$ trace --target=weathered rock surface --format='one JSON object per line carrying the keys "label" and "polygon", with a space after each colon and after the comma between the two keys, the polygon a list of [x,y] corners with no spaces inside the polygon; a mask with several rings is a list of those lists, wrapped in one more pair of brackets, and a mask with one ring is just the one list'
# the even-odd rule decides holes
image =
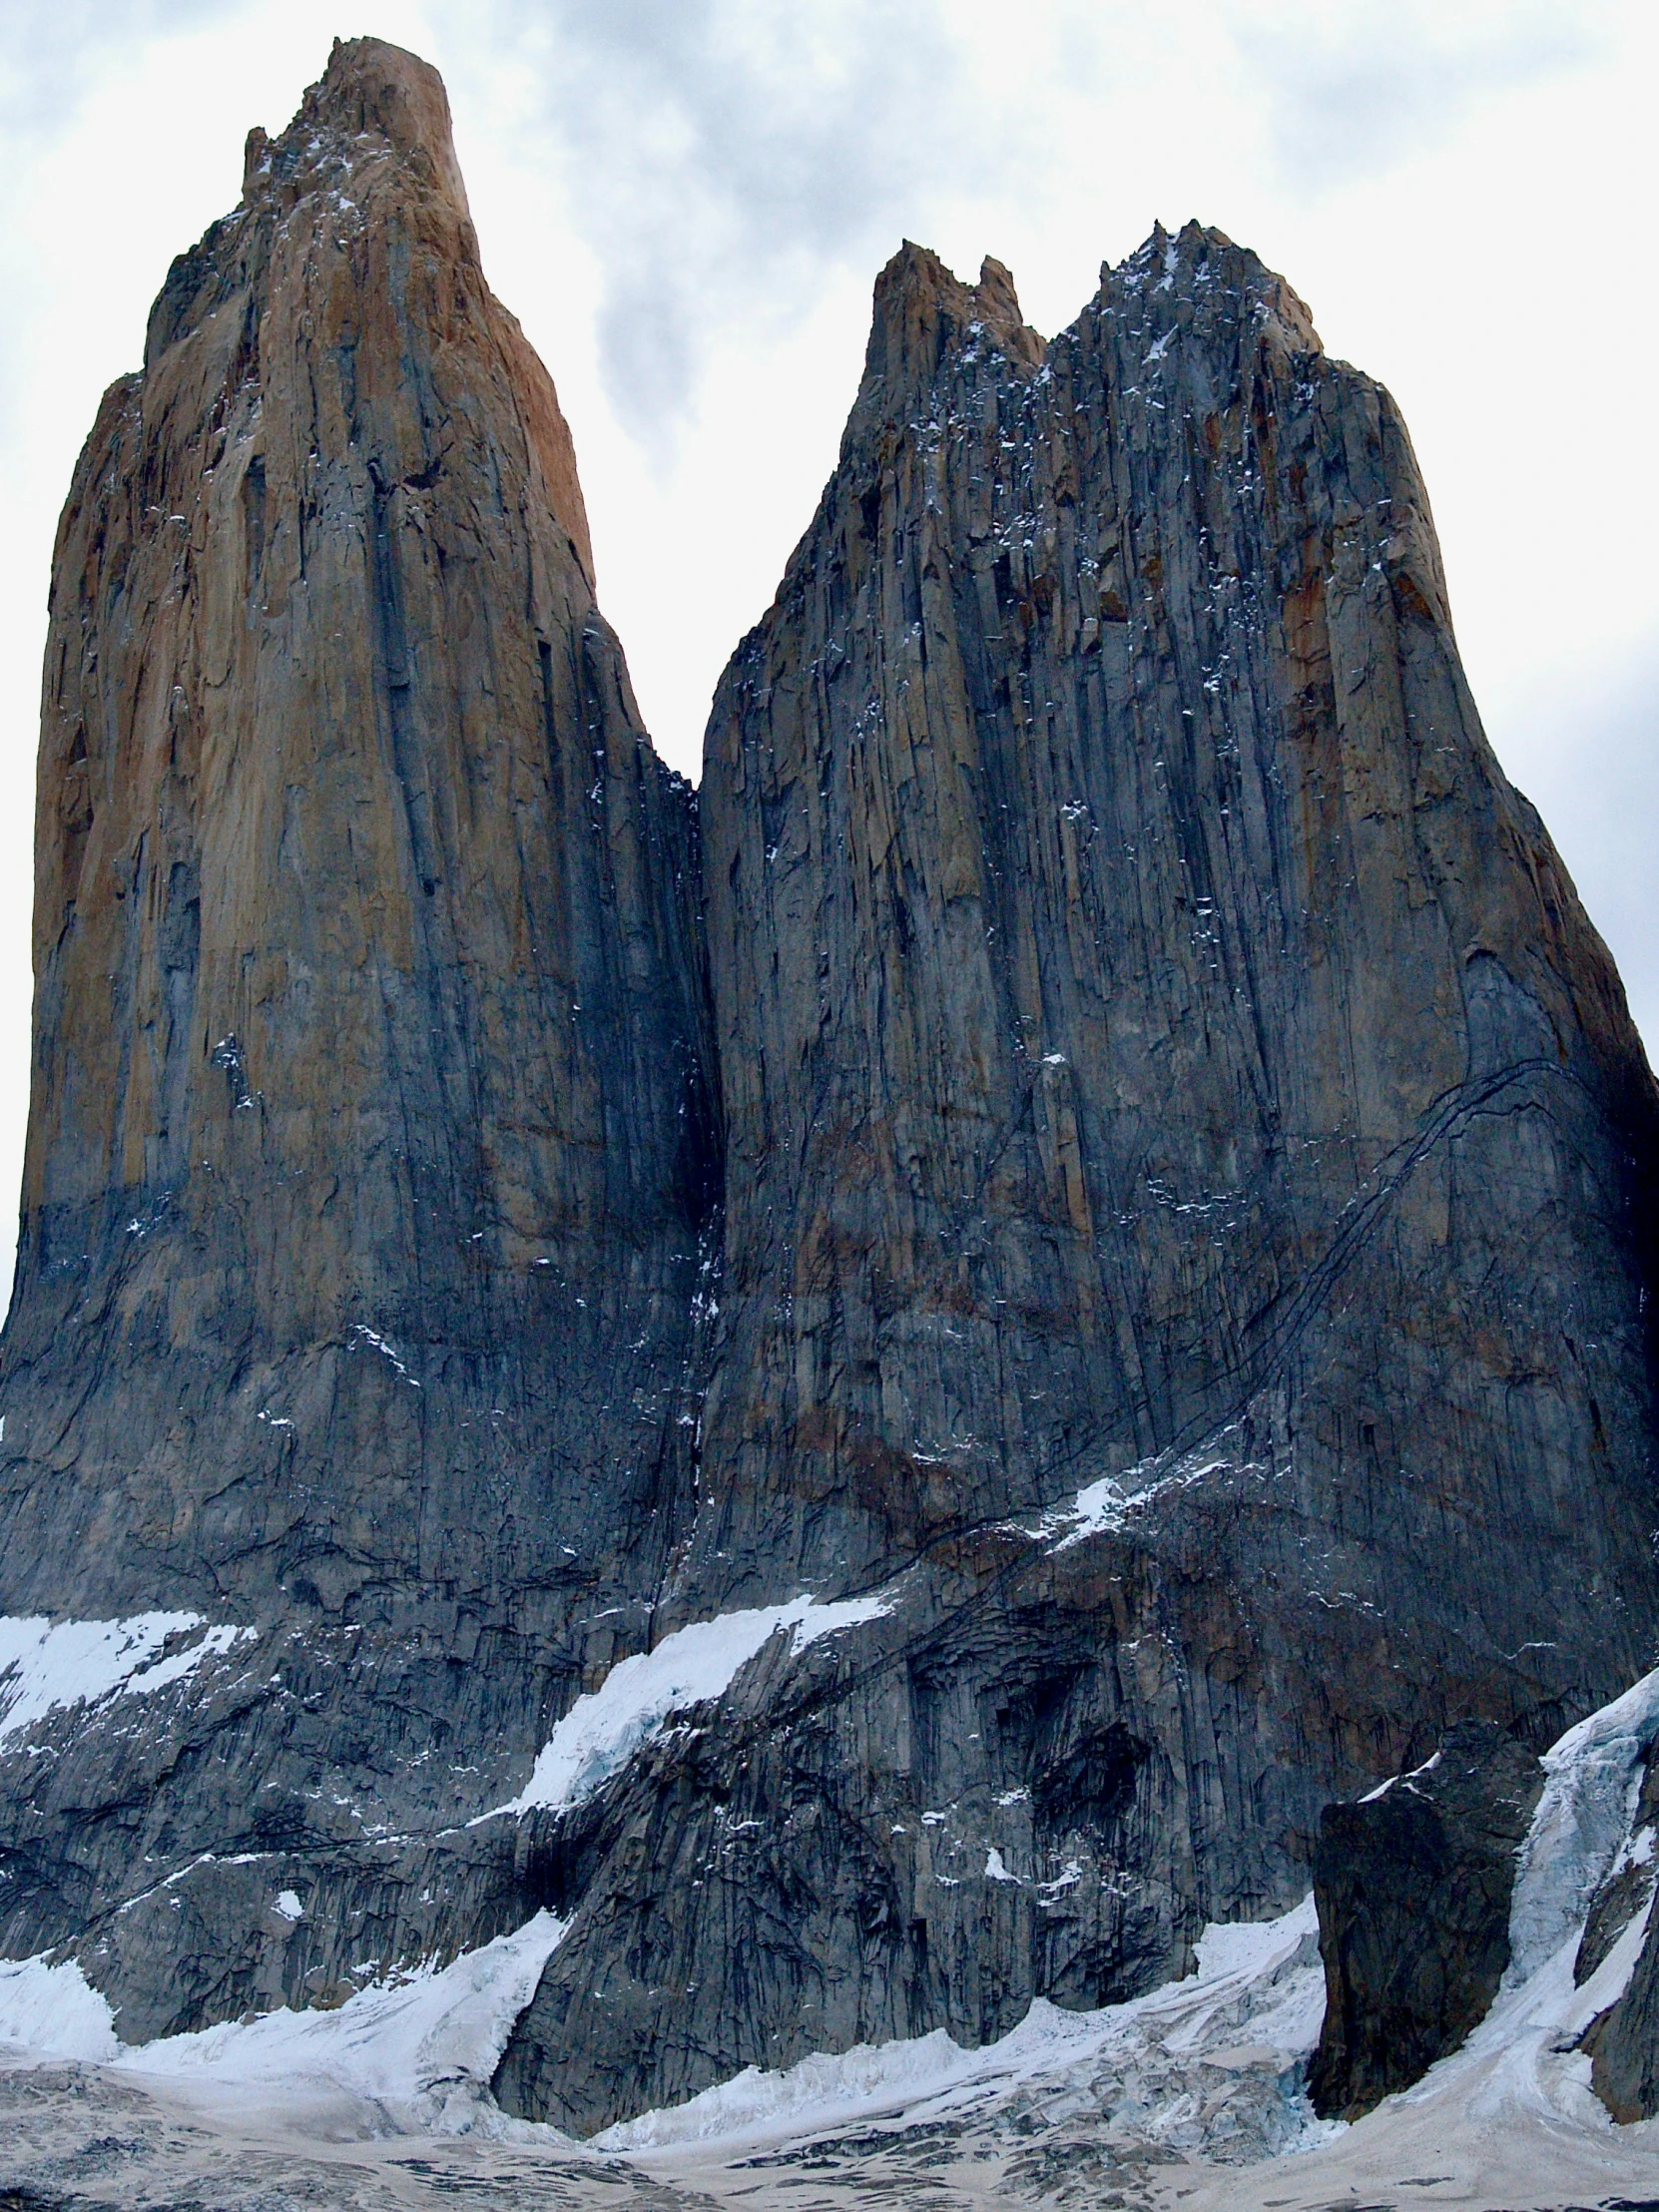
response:
{"label": "weathered rock surface", "polygon": [[[1322,1806],[1414,1763],[1466,1717],[1539,1747],[1642,1670],[1654,1636],[1654,1090],[1614,972],[1540,827],[1488,753],[1458,667],[1425,497],[1387,394],[1323,351],[1299,300],[1217,232],[1158,233],[1051,344],[1024,326],[1005,271],[967,287],[911,247],[881,276],[865,375],[820,512],[716,698],[698,804],[651,756],[594,597],[573,463],[550,385],[483,284],[431,73],[371,41],[341,48],[288,134],[252,144],[246,204],[176,268],[154,315],[146,371],[108,399],[64,517],[46,680],[34,1108],[20,1277],[4,1350],[0,1604],[98,1616],[170,1605],[249,1632],[164,1690],[35,1724],[4,1807],[0,1943],[74,1942],[131,2036],[309,1997],[557,1907],[571,1923],[500,2062],[501,2101],[584,2133],[754,2065],[944,2026],[969,2043],[1012,2026],[1036,1994],[1089,2007],[1183,1972],[1205,1921],[1262,1918],[1304,1894]],[[798,1653],[784,1634],[566,1810],[502,1811],[577,1692],[683,1623],[799,1596],[879,1593],[868,1618]]]}
{"label": "weathered rock surface", "polygon": [[1328,1997],[1321,2040],[1310,2067],[1309,2088],[1317,2112],[1353,2119],[1416,2080],[1438,2059],[1458,2048],[1488,2011],[1510,1957],[1509,1925],[1518,1854],[1544,1783],[1540,1762],[1489,1723],[1464,1722],[1451,1729],[1429,1763],[1359,1803],[1332,1805],[1323,1814],[1313,1867]]}
{"label": "weathered rock surface", "polygon": [[810,2053],[946,2029],[969,2047],[1014,2028],[1037,1990],[1073,2007],[1090,2007],[1185,1969],[1196,1933],[1192,1790],[1175,1659],[1155,1634],[1146,1580],[1005,1529],[899,1578],[887,1618],[828,1641],[794,1664],[780,1638],[723,1702],[634,1762],[591,1816],[570,1823],[560,1886],[541,1874],[551,1903],[576,1915],[504,2056],[496,2091],[508,2111],[549,2117],[583,2135],[640,2106],[676,2101],[750,2064],[785,2066]]}
{"label": "weathered rock surface", "polygon": [[[1647,1352],[1639,1294],[1651,1230],[1633,1207],[1654,1098],[1616,978],[1532,813],[1502,780],[1458,670],[1426,498],[1388,395],[1322,351],[1304,307],[1254,257],[1198,227],[1151,242],[1050,346],[1022,324],[1007,275],[991,264],[975,288],[908,247],[881,276],[865,374],[830,485],[770,612],[728,669],[711,719],[703,800],[710,934],[729,1154],[721,1364],[704,1430],[722,1477],[701,1538],[711,1548],[788,1517],[802,1564],[892,1556],[1201,1439],[1277,1388],[1349,1602],[1397,1622],[1396,1561],[1437,1633],[1483,1640],[1470,1597],[1489,1588],[1488,1514],[1555,1525],[1564,1485],[1647,1495]],[[1517,1546],[1518,1607],[1575,1602],[1558,1545]],[[1590,1533],[1579,1591],[1632,1565],[1625,1511]]]}
{"label": "weathered rock surface", "polygon": [[[577,1577],[560,1545],[574,1503],[597,1512],[589,1556],[645,1533],[712,1183],[696,930],[694,806],[643,739],[617,647],[596,611],[571,445],[548,378],[483,282],[436,76],[411,58],[363,41],[337,54],[282,140],[251,139],[245,205],[175,265],[151,318],[145,372],[112,387],[75,479],[58,544],[43,723],[35,1080],[15,1315],[6,1346],[15,1505],[5,1544],[9,1600],[27,1602],[35,1567],[63,1600],[63,1559],[79,1556],[90,1600],[154,1602],[158,1587],[222,1602],[309,1583],[327,1605],[381,1582],[494,1592]],[[598,1416],[645,1372],[641,1450],[615,1453]]]}
{"label": "weathered rock surface", "polygon": [[[77,470],[56,547],[41,756],[33,1092],[18,1274],[0,1374],[0,1611],[109,1616],[173,1607],[262,1631],[193,1678],[209,1695],[95,1714],[71,1755],[34,1766],[27,1804],[6,1796],[0,1927],[13,1952],[92,1930],[131,2034],[195,2024],[266,1996],[348,1986],[351,1965],[451,1948],[524,1914],[511,1860],[467,1874],[451,1841],[440,1882],[417,1839],[500,1801],[585,1677],[641,1628],[683,1495],[700,1266],[718,1184],[693,795],[650,751],[615,640],[598,613],[571,442],[546,373],[484,282],[436,74],[398,49],[362,40],[337,49],[286,133],[251,136],[243,205],[175,264],[151,317],[143,371],[111,387]],[[312,1909],[294,1930],[271,1922],[267,1904],[302,1868]]]}
{"label": "weathered rock surface", "polygon": [[[505,2061],[502,2094],[578,2129],[738,2070],[940,2023],[967,2041],[1009,2025],[1032,1993],[1097,2004],[1180,1970],[1205,1920],[1255,1917],[1303,1893],[1322,1805],[1424,1758],[1451,1720],[1484,1717],[1538,1747],[1642,1669],[1654,1635],[1651,1340],[1653,1089],[1613,971],[1537,822],[1487,750],[1458,666],[1425,494],[1388,395],[1322,351],[1305,308],[1254,257],[1197,226],[1152,240],[1051,344],[1028,329],[996,264],[971,287],[911,247],[880,277],[865,372],[834,473],[768,616],[734,656],[712,711],[700,805],[727,1158],[715,1373],[703,1412],[700,1508],[677,1579],[713,1604],[912,1569],[902,1653],[871,1640],[852,1691],[758,1752],[641,1777]],[[917,1808],[961,1848],[946,1866],[916,1859]],[[1022,1789],[1069,1812],[1017,1829],[1004,1801]]]}

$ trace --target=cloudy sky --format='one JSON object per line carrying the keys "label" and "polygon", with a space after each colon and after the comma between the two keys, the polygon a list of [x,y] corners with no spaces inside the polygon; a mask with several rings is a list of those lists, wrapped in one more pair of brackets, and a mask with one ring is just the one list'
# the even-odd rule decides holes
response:
{"label": "cloudy sky", "polygon": [[147,307],[173,257],[237,200],[245,130],[283,125],[335,36],[372,32],[419,50],[444,71],[487,273],[549,362],[576,435],[606,609],[625,641],[642,706],[665,755],[694,776],[708,699],[728,651],[763,610],[829,470],[858,371],[872,274],[906,235],[971,275],[987,251],[1012,266],[1028,319],[1053,332],[1153,226],[1197,216],[1256,248],[1308,299],[1328,347],[1387,381],[1404,407],[1435,504],[1464,659],[1499,757],[1541,809],[1621,966],[1651,1048],[1659,1044],[1659,936],[1648,911],[1659,811],[1659,596],[1648,516],[1659,510],[1659,450],[1650,428],[1656,332],[1651,96],[1659,67],[1659,9],[1642,0],[382,0],[365,16],[334,0],[0,0],[0,432],[8,510],[0,551],[0,1259],[3,1267],[26,1108],[32,780],[45,593],[55,516],[101,388],[139,360]]}

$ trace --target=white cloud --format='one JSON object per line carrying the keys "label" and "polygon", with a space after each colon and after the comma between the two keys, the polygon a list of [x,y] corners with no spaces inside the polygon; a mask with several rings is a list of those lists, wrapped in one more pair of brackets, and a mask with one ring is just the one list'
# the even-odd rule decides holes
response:
{"label": "white cloud", "polygon": [[904,201],[944,165],[984,167],[984,149],[969,143],[962,50],[935,0],[900,11],[877,0],[844,0],[832,9],[788,9],[724,0],[499,0],[495,37],[518,53],[535,82],[534,113],[553,151],[571,221],[602,269],[597,340],[608,392],[633,434],[666,455],[720,335],[738,323],[771,337],[801,317],[830,266],[877,258]]}
{"label": "white cloud", "polygon": [[1555,80],[1607,52],[1609,10],[1595,0],[1569,13],[1547,0],[1469,0],[1454,9],[1421,0],[1375,0],[1369,5],[1336,7],[1316,4],[1247,7],[1238,14],[1234,33],[1240,54],[1256,72],[1276,160],[1291,189],[1321,191],[1355,178],[1381,176],[1443,144],[1472,110],[1512,89]]}

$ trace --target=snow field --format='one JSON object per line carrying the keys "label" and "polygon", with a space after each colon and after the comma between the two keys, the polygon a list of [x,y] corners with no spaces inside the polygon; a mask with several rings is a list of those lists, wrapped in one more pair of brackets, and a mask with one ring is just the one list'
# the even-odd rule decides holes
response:
{"label": "snow field", "polygon": [[25,1732],[53,1710],[96,1705],[113,1696],[149,1694],[188,1677],[205,1659],[224,1655],[259,1633],[250,1627],[214,1626],[188,1645],[161,1656],[168,1639],[204,1628],[203,1617],[193,1612],[153,1611],[117,1620],[53,1622],[44,1617],[0,1617],[0,1741]]}
{"label": "snow field", "polygon": [[[1197,1971],[1121,2004],[1079,2014],[1039,1999],[1009,2035],[973,2051],[944,2033],[807,2058],[778,2072],[750,2068],[683,2104],[608,2129],[583,2155],[643,2159],[664,2172],[752,2144],[800,2142],[848,2124],[945,2122],[984,2143],[986,2127],[1087,2124],[1102,2139],[1162,2147],[1195,2182],[1185,2212],[1326,2204],[1336,2195],[1433,2171],[1465,2205],[1541,2203],[1659,2183],[1659,2122],[1616,2128],[1593,2095],[1577,2036],[1623,1991],[1645,1939],[1650,1913],[1639,1913],[1585,1986],[1573,1987],[1572,1968],[1588,1904],[1610,1869],[1655,1857],[1654,1835],[1633,1828],[1645,1750],[1659,1732],[1659,1669],[1564,1736],[1545,1757],[1546,1785],[1521,1855],[1511,1915],[1512,1962],[1490,2014],[1460,2050],[1354,2126],[1314,2121],[1299,2086],[1324,2013],[1313,1899],[1269,1923],[1209,1927],[1197,1947]],[[119,2044],[110,2007],[73,1962],[0,1961],[0,2045],[9,2064],[73,2060],[171,2084],[207,2111],[296,2116],[322,2096],[344,2100],[370,2134],[534,2141],[575,2151],[556,2131],[506,2119],[489,2095],[495,2064],[566,1925],[547,1913],[455,1961],[370,1984],[333,2011],[278,2011],[130,2049]],[[685,1706],[721,1695],[774,1634],[788,1634],[793,1650],[885,1611],[889,1597],[828,1605],[806,1598],[693,1625],[617,1668],[559,1724],[516,1807],[576,1804]],[[187,1672],[211,1646],[203,1637],[158,1666],[160,1647],[194,1616],[146,1615],[126,1623],[64,1624],[84,1633],[54,1643],[47,1623],[8,1624],[7,1718],[30,1696],[36,1714]],[[1232,2121],[1217,2122],[1218,2084],[1241,2083]]]}

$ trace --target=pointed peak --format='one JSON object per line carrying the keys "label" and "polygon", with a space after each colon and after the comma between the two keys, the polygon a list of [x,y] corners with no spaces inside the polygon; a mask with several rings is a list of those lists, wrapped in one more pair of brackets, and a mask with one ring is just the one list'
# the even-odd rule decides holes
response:
{"label": "pointed peak", "polygon": [[976,290],[987,322],[994,321],[997,326],[1020,330],[1025,327],[1012,275],[1005,265],[988,255],[982,262]]}
{"label": "pointed peak", "polygon": [[[1182,318],[1200,298],[1253,300],[1262,308],[1279,341],[1289,352],[1319,353],[1324,350],[1309,309],[1292,287],[1247,248],[1239,246],[1226,233],[1194,219],[1173,235],[1158,221],[1148,239],[1119,265],[1102,264],[1101,295],[1136,294],[1155,311],[1155,318]],[[1176,306],[1186,301],[1182,316],[1176,316]]]}
{"label": "pointed peak", "polygon": [[248,202],[274,172],[284,176],[303,167],[319,141],[379,139],[417,174],[447,195],[463,218],[468,214],[465,190],[454,152],[449,104],[440,73],[417,56],[386,41],[365,37],[347,41],[335,39],[322,77],[306,89],[292,123],[274,141],[258,127],[248,135],[243,196]]}
{"label": "pointed peak", "polygon": [[895,394],[922,389],[933,380],[952,345],[982,333],[998,349],[1033,366],[1043,358],[1044,340],[1023,322],[1011,275],[1001,263],[987,257],[976,284],[965,284],[933,252],[906,240],[876,278],[861,398],[876,404],[890,403]]}
{"label": "pointed peak", "polygon": [[873,294],[876,321],[896,310],[902,312],[912,300],[924,306],[964,293],[965,288],[934,252],[906,239],[876,276]]}

